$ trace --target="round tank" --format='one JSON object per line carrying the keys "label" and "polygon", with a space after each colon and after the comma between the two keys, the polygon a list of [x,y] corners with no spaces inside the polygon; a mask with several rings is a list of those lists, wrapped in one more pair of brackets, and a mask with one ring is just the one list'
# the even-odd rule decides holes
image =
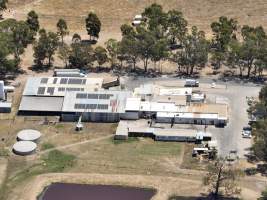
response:
{"label": "round tank", "polygon": [[16,142],[13,146],[13,152],[18,155],[29,155],[34,153],[37,147],[36,143],[35,143],[31,141],[18,141],[20,142]]}
{"label": "round tank", "polygon": [[18,141],[28,141],[37,142],[41,136],[41,133],[39,131],[30,129],[27,129],[20,131],[17,136]]}

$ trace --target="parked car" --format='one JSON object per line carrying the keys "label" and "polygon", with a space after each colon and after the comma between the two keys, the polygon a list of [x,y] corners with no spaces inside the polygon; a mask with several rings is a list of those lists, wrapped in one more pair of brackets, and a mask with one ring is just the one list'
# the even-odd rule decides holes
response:
{"label": "parked car", "polygon": [[251,132],[252,134],[252,128],[249,126],[245,126],[247,127],[243,127],[242,133],[242,137],[245,138],[251,138],[252,136]]}

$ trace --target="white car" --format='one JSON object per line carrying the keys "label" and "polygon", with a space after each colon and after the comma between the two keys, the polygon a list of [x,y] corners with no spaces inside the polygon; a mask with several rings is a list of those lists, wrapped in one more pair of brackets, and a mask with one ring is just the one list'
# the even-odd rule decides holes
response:
{"label": "white car", "polygon": [[251,132],[252,134],[252,128],[248,126],[247,127],[243,127],[242,133],[242,137],[245,138],[251,138],[252,136]]}

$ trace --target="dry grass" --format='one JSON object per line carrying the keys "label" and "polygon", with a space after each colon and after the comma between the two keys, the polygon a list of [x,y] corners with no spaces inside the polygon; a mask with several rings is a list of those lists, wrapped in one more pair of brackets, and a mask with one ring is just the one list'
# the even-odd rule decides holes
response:
{"label": "dry grass", "polygon": [[103,24],[103,32],[112,35],[119,32],[119,28],[122,23],[129,23],[135,14],[142,12],[144,8],[154,2],[156,2],[163,5],[166,10],[173,9],[178,9],[182,11],[191,25],[196,25],[201,29],[209,32],[209,26],[211,22],[224,15],[238,19],[241,23],[239,24],[260,25],[267,27],[266,15],[267,17],[267,4],[266,0],[223,0],[205,0],[200,3],[199,0],[130,0],[108,0],[110,1],[102,0],[51,0],[10,0],[10,7],[17,9],[16,16],[22,19],[24,15],[32,9],[36,10],[39,14],[43,26],[50,29],[55,29],[56,20],[61,17],[65,18],[68,22],[70,29],[75,32],[85,33],[84,24],[84,19],[89,11],[94,11],[99,15]]}
{"label": "dry grass", "polygon": [[160,175],[164,174],[175,175],[179,166],[179,161],[181,146],[182,144],[178,143],[160,142],[156,142],[150,139],[131,139],[126,142],[117,142],[112,139],[105,139],[107,140],[100,141],[94,144],[87,144],[70,149],[68,152],[77,156],[78,163],[75,167],[71,169],[71,172],[80,172],[87,173],[91,172],[98,173],[131,174],[143,174]]}

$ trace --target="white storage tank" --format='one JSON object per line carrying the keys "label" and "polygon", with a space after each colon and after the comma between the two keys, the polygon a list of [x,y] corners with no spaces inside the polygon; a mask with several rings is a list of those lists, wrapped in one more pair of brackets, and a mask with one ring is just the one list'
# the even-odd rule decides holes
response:
{"label": "white storage tank", "polygon": [[28,141],[37,142],[41,136],[41,133],[39,131],[31,129],[27,129],[20,131],[17,135],[18,142],[19,141]]}
{"label": "white storage tank", "polygon": [[18,141],[20,142],[16,142],[13,146],[13,152],[18,155],[29,155],[33,154],[36,150],[37,146],[36,143],[35,143],[31,141]]}

